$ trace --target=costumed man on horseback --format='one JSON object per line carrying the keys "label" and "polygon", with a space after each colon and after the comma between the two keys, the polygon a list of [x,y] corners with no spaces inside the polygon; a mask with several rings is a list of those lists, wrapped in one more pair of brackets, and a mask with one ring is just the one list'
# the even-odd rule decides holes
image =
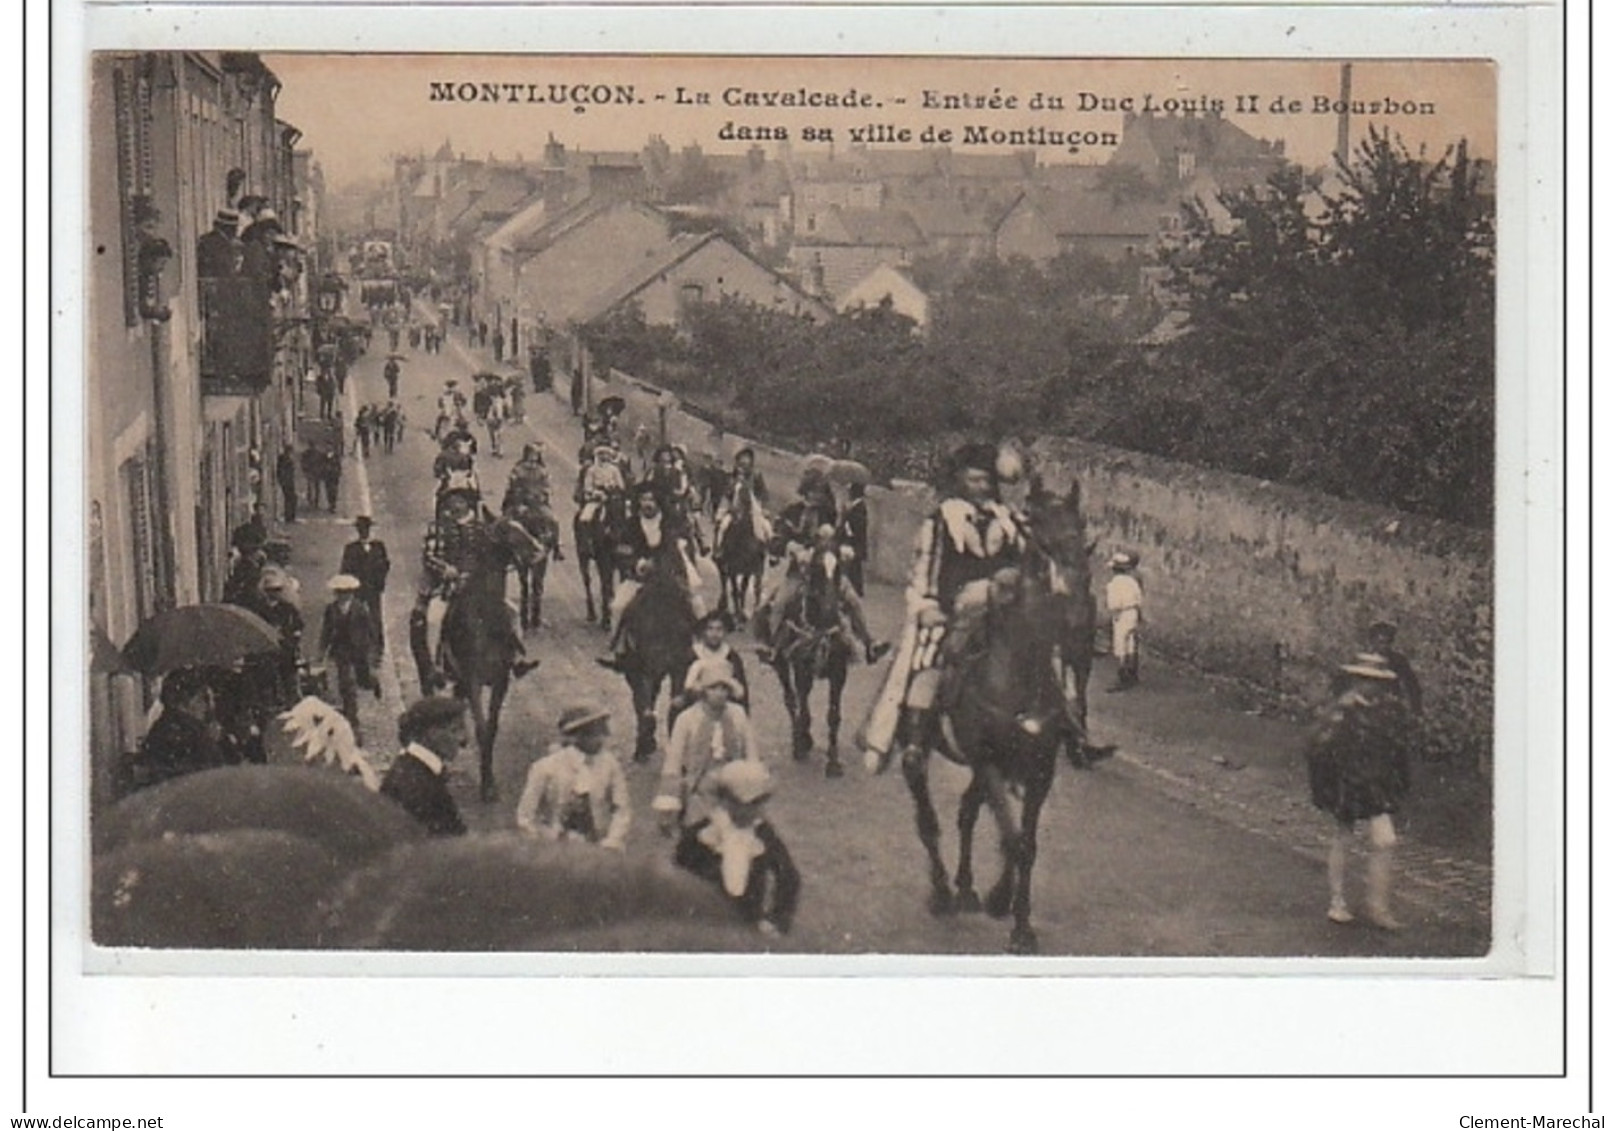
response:
{"label": "costumed man on horseback", "polygon": [[480,489],[474,469],[474,439],[464,432],[452,432],[443,438],[441,451],[434,461],[433,472],[438,482],[438,497],[442,499],[452,493],[466,493],[474,500],[480,498]]}
{"label": "costumed man on horseback", "polygon": [[811,545],[793,550],[785,576],[778,590],[759,607],[755,623],[757,634],[765,643],[759,654],[765,662],[773,662],[789,644],[788,621],[795,607],[802,599],[812,571],[819,571],[837,602],[843,623],[853,639],[863,646],[865,661],[872,664],[878,661],[889,647],[875,642],[869,629],[861,601],[844,570],[851,559],[849,553],[839,542],[835,525],[824,523],[815,531]]}
{"label": "costumed man on horseback", "polygon": [[583,523],[592,523],[609,496],[627,492],[627,484],[614,447],[601,443],[593,449],[592,462],[580,469],[579,478],[574,494],[574,501],[581,508],[577,519]]}
{"label": "costumed man on horseback", "polygon": [[525,444],[521,458],[512,468],[501,505],[502,512],[509,513],[519,508],[533,518],[539,529],[532,531],[537,535],[541,529],[548,533],[553,555],[558,560],[565,559],[560,549],[559,526],[551,506],[551,490],[549,473],[544,461],[543,445],[537,441]]}
{"label": "costumed man on horseback", "polygon": [[664,517],[684,536],[690,538],[697,552],[704,555],[706,551],[699,529],[694,520],[694,508],[691,501],[692,490],[687,470],[680,466],[678,450],[672,446],[664,446],[656,450],[648,481],[655,492]]}
{"label": "costumed man on horseback", "polygon": [[457,387],[459,382],[455,379],[450,379],[437,401],[437,418],[433,435],[442,440],[451,429],[464,427],[464,411],[466,403],[465,395]]}
{"label": "costumed man on horseback", "polygon": [[501,435],[503,427],[510,415],[510,408],[502,380],[496,376],[491,375],[482,381],[473,398],[474,413],[488,432],[491,456],[501,456]]}
{"label": "costumed man on horseback", "polygon": [[770,645],[774,645],[779,627],[779,616],[800,594],[802,565],[811,554],[818,540],[821,528],[827,525],[835,531],[839,524],[838,510],[833,490],[826,475],[829,462],[824,456],[809,457],[798,486],[797,498],[780,513],[770,548],[771,556],[783,556],[788,559],[785,573],[760,600],[754,623],[757,636]]}
{"label": "costumed man on horseback", "polygon": [[[473,498],[462,490],[445,494],[441,519],[429,528],[423,552],[425,574],[411,622],[412,637],[418,627],[423,639],[427,608],[433,598],[450,599],[463,582],[490,553],[489,537],[485,524],[479,519]],[[516,613],[506,604],[506,617],[492,628],[504,637],[515,657],[526,657],[526,652],[516,620]],[[522,658],[511,665],[512,675],[519,677],[539,666],[539,661]]]}
{"label": "costumed man on horseback", "polygon": [[701,581],[695,570],[689,540],[679,526],[664,515],[654,485],[647,482],[636,487],[637,512],[625,531],[631,560],[635,562],[635,576],[618,590],[619,609],[611,645],[612,657],[598,661],[604,666],[620,670],[624,656],[634,649],[626,627],[632,620],[631,612],[645,591],[643,581],[653,574],[660,574],[674,583],[687,604],[691,622],[699,620],[705,613],[704,605],[696,591]]}
{"label": "costumed man on horseback", "polygon": [[812,545],[821,526],[839,527],[839,508],[828,475],[830,462],[826,457],[814,456],[808,459],[798,486],[796,499],[780,512],[775,538],[784,544],[805,547]]}
{"label": "costumed man on horseback", "polygon": [[1025,547],[1022,526],[1014,513],[999,500],[998,450],[991,444],[969,444],[956,451],[949,462],[948,493],[922,525],[916,539],[915,559],[906,596],[907,615],[904,635],[888,679],[865,727],[866,758],[879,773],[888,768],[895,748],[901,744],[905,757],[922,757],[933,745],[938,709],[944,706],[943,670],[955,669],[972,647],[990,603],[994,574],[1018,561]]}
{"label": "costumed man on horseback", "polygon": [[755,469],[755,452],[746,447],[735,454],[733,469],[719,504],[714,537],[714,547],[721,547],[730,525],[737,520],[752,522],[757,541],[766,544],[772,540],[773,532],[764,508],[768,499],[767,489],[761,473]]}

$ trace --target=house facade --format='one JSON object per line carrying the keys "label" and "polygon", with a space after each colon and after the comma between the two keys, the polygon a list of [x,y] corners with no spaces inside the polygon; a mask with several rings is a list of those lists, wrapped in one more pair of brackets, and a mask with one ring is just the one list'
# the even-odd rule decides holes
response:
{"label": "house facade", "polygon": [[807,292],[835,301],[860,279],[881,265],[901,266],[909,263],[927,247],[925,237],[908,213],[900,209],[861,209],[836,207],[825,212],[817,234],[805,237],[800,230],[788,256]]}
{"label": "house facade", "polygon": [[893,311],[914,321],[918,330],[926,330],[930,319],[930,298],[912,279],[896,268],[882,264],[850,287],[837,304],[838,311],[846,313],[860,309],[874,309],[888,303]]}
{"label": "house facade", "polygon": [[1040,264],[1067,252],[1082,252],[1116,262],[1148,253],[1163,233],[1174,229],[1181,215],[1175,201],[1120,201],[1103,191],[1035,189],[1022,194],[1001,220],[995,234],[996,255],[1004,259],[1021,256]]}
{"label": "house facade", "polygon": [[[198,242],[213,226],[216,213],[234,203],[231,193],[264,197],[291,238],[307,245],[310,233],[298,229],[313,213],[298,206],[294,128],[276,119],[277,78],[251,53],[98,53],[91,60],[85,394],[86,451],[85,472],[87,608],[90,626],[121,646],[144,620],[166,608],[220,599],[229,566],[229,535],[258,502],[277,513],[270,469],[279,446],[294,438],[310,349],[307,257],[284,250],[266,281],[234,277],[221,284],[200,277]],[[127,676],[98,673],[91,679],[91,757],[96,796],[104,800],[111,760],[139,740],[151,688]]]}

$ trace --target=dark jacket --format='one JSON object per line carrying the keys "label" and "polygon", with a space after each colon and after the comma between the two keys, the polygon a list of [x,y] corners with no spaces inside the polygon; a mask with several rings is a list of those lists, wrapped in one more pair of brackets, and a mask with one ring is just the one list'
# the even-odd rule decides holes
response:
{"label": "dark jacket", "polygon": [[132,789],[154,784],[190,773],[226,765],[227,761],[218,729],[181,711],[165,708],[148,733],[133,763]]}
{"label": "dark jacket", "polygon": [[1411,722],[1407,705],[1397,692],[1390,691],[1371,699],[1347,690],[1330,706],[1305,751],[1313,804],[1343,821],[1354,821],[1397,812],[1411,785]]}
{"label": "dark jacket", "polygon": [[383,781],[380,792],[401,806],[433,835],[464,835],[467,830],[443,778],[411,754],[402,754],[394,762]]}
{"label": "dark jacket", "polygon": [[329,655],[336,660],[366,665],[373,645],[373,627],[369,611],[362,601],[356,599],[351,602],[345,615],[335,601],[326,608],[323,619],[320,650],[322,655]]}
{"label": "dark jacket", "polygon": [[353,576],[361,582],[365,593],[381,594],[385,589],[390,563],[385,544],[379,540],[372,539],[367,545],[357,539],[344,547],[339,572]]}
{"label": "dark jacket", "polygon": [[196,268],[199,278],[229,277],[240,273],[240,268],[245,249],[238,239],[215,228],[202,235],[197,244]]}

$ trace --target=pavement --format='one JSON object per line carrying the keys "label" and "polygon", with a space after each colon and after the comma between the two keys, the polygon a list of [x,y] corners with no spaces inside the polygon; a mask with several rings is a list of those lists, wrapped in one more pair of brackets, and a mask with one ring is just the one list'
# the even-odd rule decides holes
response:
{"label": "pavement", "polygon": [[[1301,754],[1308,728],[1298,720],[1270,716],[1242,701],[1237,688],[1189,670],[1151,662],[1147,654],[1141,687],[1117,695],[1104,691],[1114,680],[1109,660],[1098,660],[1090,687],[1090,722],[1094,742],[1118,746],[1114,758],[1084,772],[1062,767],[1072,805],[1091,805],[1095,795],[1139,809],[1129,821],[1195,832],[1219,855],[1251,854],[1253,870],[1271,874],[1275,902],[1288,904],[1287,886],[1322,885],[1321,864],[1333,821],[1310,806]],[[1101,953],[1211,952],[1300,953],[1480,953],[1491,935],[1491,818],[1489,786],[1453,768],[1420,765],[1408,809],[1399,819],[1399,900],[1415,910],[1427,933],[1389,944],[1356,934],[1344,945],[1313,914],[1287,934],[1249,923],[1243,941],[1223,937],[1215,924],[1174,922],[1196,890],[1186,877],[1173,878],[1180,898],[1155,904],[1134,934],[1121,926],[1141,909],[1127,906],[1107,929],[1118,932]],[[335,571],[355,514],[374,513],[395,565],[382,604],[389,646],[380,673],[381,697],[361,701],[361,730],[367,749],[385,764],[398,712],[419,694],[402,629],[413,601],[419,544],[430,509],[430,441],[424,436],[442,375],[495,367],[490,353],[468,347],[463,334],[452,327],[442,355],[411,354],[405,366],[404,399],[411,435],[397,455],[348,456],[336,515],[316,514],[282,530],[293,546],[292,570],[301,580],[311,648],[325,598],[324,581]],[[540,702],[517,686],[501,738],[499,779],[506,798],[496,811],[476,806],[469,781],[457,784],[472,828],[506,828],[525,767],[547,739],[556,704],[573,695],[604,697],[618,719],[631,719],[626,692],[592,663],[605,646],[602,633],[582,623],[580,587],[571,561],[551,568],[545,622],[529,653],[542,658]],[[577,427],[567,407],[553,396],[527,394],[527,419],[507,432],[504,463],[478,457],[485,491],[496,491],[524,441],[544,439],[564,529],[568,529]],[[967,945],[922,926],[889,929],[872,918],[861,935],[847,930],[818,938],[817,949],[938,950],[984,943],[972,934]],[[879,825],[880,845],[917,857],[900,782],[886,781],[877,799],[848,801],[842,818]],[[859,666],[849,687],[843,741],[852,780],[866,779],[850,741],[881,673]],[[827,832],[822,846],[827,883],[869,883],[866,865],[886,849],[859,850],[853,863],[839,838]],[[786,768],[800,776],[801,809],[788,810],[809,841],[824,821],[824,779],[805,766]],[[865,603],[876,636],[895,640],[903,614],[899,590],[875,584]],[[379,400],[381,353],[375,350],[354,367],[343,402],[351,422],[361,395]],[[1097,837],[1109,826],[1095,814],[1060,816],[1053,801],[1045,821],[1073,823],[1072,837]],[[759,733],[786,735],[782,711],[765,701],[756,709]],[[632,790],[642,806],[654,791],[654,775],[636,767]],[[1073,880],[1072,899],[1107,899],[1091,877]],[[633,850],[656,851],[652,831],[636,828]],[[1127,882],[1113,895],[1120,905],[1138,897],[1138,882]],[[1072,926],[1073,945],[1100,945]],[[754,689],[768,675],[752,662]],[[914,859],[908,881],[923,881]],[[1091,855],[1111,850],[1089,845],[1079,851]],[[950,768],[938,766],[937,776],[947,785]],[[1040,913],[1063,923],[1046,903]]]}

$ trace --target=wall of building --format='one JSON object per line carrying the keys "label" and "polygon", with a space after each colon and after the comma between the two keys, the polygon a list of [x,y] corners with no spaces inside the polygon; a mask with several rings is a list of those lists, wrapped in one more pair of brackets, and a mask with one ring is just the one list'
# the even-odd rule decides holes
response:
{"label": "wall of building", "polygon": [[825,313],[818,302],[813,302],[723,239],[708,242],[669,269],[635,295],[650,324],[675,324],[680,320],[685,286],[701,287],[701,301],[716,301],[725,296],[738,298],[765,308],[795,315],[809,314],[817,318]]}
{"label": "wall of building", "polygon": [[[251,82],[251,96],[216,53],[97,54],[91,61],[85,336],[87,573],[90,625],[115,646],[125,643],[144,619],[167,607],[219,599],[228,565],[228,534],[266,492],[261,474],[295,405],[298,333],[286,333],[269,388],[252,397],[204,395],[200,372],[202,334],[195,244],[225,203],[227,170],[240,167],[248,175],[242,191],[268,197],[290,236],[303,236],[291,206],[296,192],[290,139],[274,115],[274,82]],[[105,802],[111,761],[140,740],[151,686],[127,676],[91,673],[91,734],[86,769],[96,803]],[[160,275],[159,305],[167,305],[167,320],[126,301],[126,250],[160,238],[172,253]],[[294,318],[306,312],[306,287],[299,283],[277,312]]]}
{"label": "wall of building", "polygon": [[995,242],[997,256],[1006,259],[1021,255],[1036,262],[1055,258],[1061,251],[1058,239],[1035,209],[1024,200],[1005,216],[998,229]]}
{"label": "wall of building", "polygon": [[789,259],[806,286],[822,278],[823,293],[833,301],[838,301],[847,290],[879,266],[901,266],[908,262],[909,257],[905,249],[893,247],[833,245],[799,243],[790,248]]}
{"label": "wall of building", "polygon": [[[664,249],[668,236],[666,222],[642,207],[624,206],[606,211],[569,232],[540,254],[523,264],[520,274],[519,304],[556,327],[564,324],[569,313],[577,310],[605,288],[628,274],[647,255]],[[612,250],[611,260],[602,260],[602,249]]]}

